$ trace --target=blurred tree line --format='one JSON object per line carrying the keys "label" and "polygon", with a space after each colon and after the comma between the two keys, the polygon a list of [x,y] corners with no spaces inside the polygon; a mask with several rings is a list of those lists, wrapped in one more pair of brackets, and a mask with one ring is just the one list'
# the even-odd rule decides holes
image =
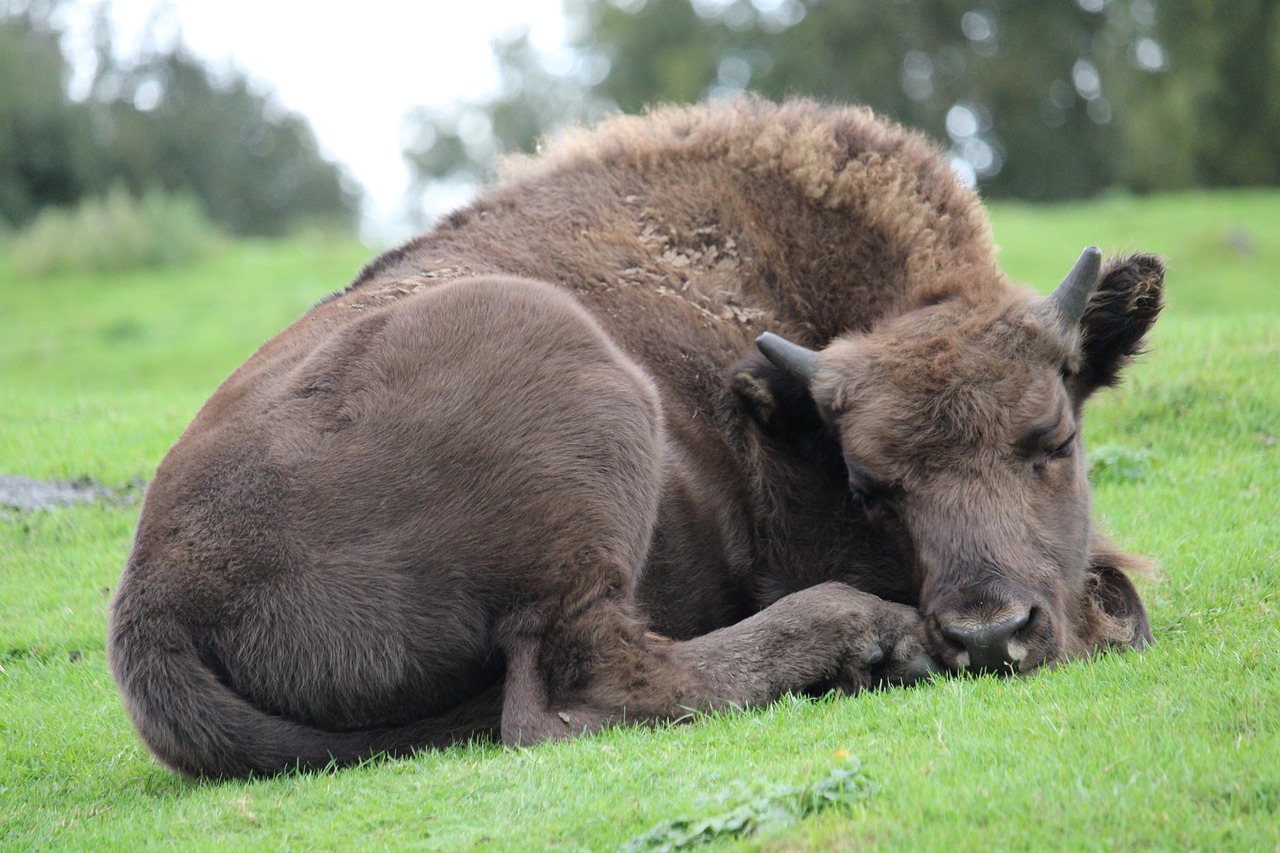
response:
{"label": "blurred tree line", "polygon": [[410,141],[404,153],[423,185],[439,179],[469,179],[489,174],[495,154],[533,150],[539,138],[563,123],[593,120],[610,110],[641,111],[647,104],[694,101],[752,90],[774,98],[800,94],[834,101],[863,103],[948,145],[958,167],[990,197],[1078,199],[1118,185],[1140,193],[1196,186],[1274,185],[1280,182],[1280,0],[820,0],[566,0],[571,45],[552,55],[539,54],[521,34],[494,44],[503,86],[492,97],[448,110],[418,110],[407,117]]}
{"label": "blurred tree line", "polygon": [[[71,205],[124,188],[137,196],[158,190],[196,196],[208,217],[233,234],[274,235],[303,223],[350,229],[359,214],[359,194],[337,165],[322,158],[311,127],[303,118],[279,107],[236,70],[214,72],[188,53],[179,40],[164,46],[153,32],[139,55],[121,58],[115,51],[105,4],[96,7],[90,29],[92,67],[72,64],[64,52],[66,4],[58,0],[0,0],[0,223],[16,229],[29,224],[43,207]],[[82,78],[70,92],[76,74]]]}

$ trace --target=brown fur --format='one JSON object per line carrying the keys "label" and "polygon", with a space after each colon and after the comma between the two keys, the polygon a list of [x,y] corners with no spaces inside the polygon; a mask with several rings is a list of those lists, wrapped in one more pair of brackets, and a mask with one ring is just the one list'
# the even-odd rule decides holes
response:
{"label": "brown fur", "polygon": [[[563,140],[544,157],[511,164],[507,179],[429,233],[373,261],[348,290],[325,301],[268,343],[219,388],[161,465],[148,491],[133,552],[114,600],[109,640],[112,668],[141,737],[167,764],[189,775],[234,776],[349,763],[382,751],[396,754],[489,732],[515,744],[593,730],[608,723],[681,718],[689,709],[757,705],[785,692],[912,681],[939,664],[962,665],[944,629],[1012,607],[1033,608],[1021,669],[1150,637],[1140,602],[1123,573],[1131,561],[1092,532],[1081,454],[1050,458],[1093,389],[1113,382],[1157,313],[1163,268],[1150,255],[1112,262],[1079,330],[1061,330],[1038,299],[1011,287],[996,266],[985,213],[929,143],[862,110],[748,100],[615,120]],[[764,329],[821,350],[819,376],[808,386],[749,351]],[[1062,428],[1029,447],[1026,435],[1057,410]]]}

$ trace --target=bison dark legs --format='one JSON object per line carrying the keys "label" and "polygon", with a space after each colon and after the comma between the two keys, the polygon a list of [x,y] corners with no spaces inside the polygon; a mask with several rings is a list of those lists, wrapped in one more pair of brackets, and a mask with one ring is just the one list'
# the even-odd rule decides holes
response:
{"label": "bison dark legs", "polygon": [[[680,719],[695,711],[763,705],[788,692],[838,688],[850,693],[885,683],[910,683],[936,670],[917,638],[918,616],[913,608],[890,603],[834,581],[794,593],[746,620],[691,640],[678,642],[642,632],[626,606],[603,602],[579,622],[540,638],[531,636],[516,644],[508,657],[502,725],[503,742],[522,745],[554,737],[572,736],[611,724]],[[571,667],[576,669],[571,680],[563,680]]]}

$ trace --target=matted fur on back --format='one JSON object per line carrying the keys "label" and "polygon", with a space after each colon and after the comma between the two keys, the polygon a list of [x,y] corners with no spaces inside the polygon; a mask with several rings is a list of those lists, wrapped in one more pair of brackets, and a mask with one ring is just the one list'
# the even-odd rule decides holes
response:
{"label": "matted fur on back", "polygon": [[981,286],[1000,285],[986,214],[974,193],[961,185],[937,148],[920,135],[886,122],[863,107],[833,108],[802,100],[779,105],[746,96],[735,101],[658,109],[643,117],[619,116],[591,129],[566,132],[535,158],[513,158],[503,168],[503,180],[427,234],[380,258],[366,268],[339,302],[349,307],[384,300],[442,280],[487,273],[519,274],[562,284],[595,309],[608,332],[638,356],[654,335],[653,316],[668,330],[677,315],[692,335],[710,343],[722,364],[734,359],[759,331],[773,327],[815,346],[844,331],[866,328],[878,318]]}

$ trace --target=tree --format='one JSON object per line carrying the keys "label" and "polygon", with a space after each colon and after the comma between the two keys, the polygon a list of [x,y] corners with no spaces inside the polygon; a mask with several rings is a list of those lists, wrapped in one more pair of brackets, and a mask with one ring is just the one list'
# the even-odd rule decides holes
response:
{"label": "tree", "polygon": [[92,134],[92,118],[86,107],[72,103],[66,95],[67,69],[60,52],[58,33],[43,19],[34,13],[21,16],[0,17],[0,220],[16,227],[30,222],[45,204],[69,204],[98,187],[97,166]]}
{"label": "tree", "polygon": [[216,75],[177,44],[130,57],[116,56],[103,16],[97,21],[94,80],[84,100],[72,100],[67,91],[71,68],[60,48],[61,31],[57,24],[60,0],[43,2],[0,4],[0,219],[11,226],[25,226],[43,206],[66,206],[122,185],[139,197],[151,189],[192,193],[213,220],[236,234],[280,234],[299,223],[319,221],[345,228],[353,226],[359,210],[359,193],[337,165],[324,159],[307,121],[283,109],[237,71]]}
{"label": "tree", "polygon": [[323,159],[309,124],[299,116],[278,108],[235,70],[219,80],[180,46],[146,58],[133,67],[112,69],[108,88],[115,96],[100,103],[101,130],[112,172],[138,194],[156,184],[170,191],[190,190],[202,200],[209,216],[236,234],[281,234],[297,223],[320,220],[347,228],[354,223],[358,197],[336,165]]}
{"label": "tree", "polygon": [[949,140],[958,162],[971,168],[988,194],[1036,198],[1079,197],[1109,185],[1114,180],[1116,147],[1113,107],[1105,97],[1099,67],[1105,65],[1111,17],[1100,2],[1094,12],[1073,4],[1000,0],[900,0],[894,3],[800,2],[796,0],[653,0],[623,4],[601,0],[580,0],[580,13],[589,23],[581,48],[608,56],[612,69],[599,88],[625,111],[637,110],[643,103],[697,100],[751,88],[774,98],[803,94],[837,101],[866,103],[888,117],[922,129],[935,139]]}
{"label": "tree", "polygon": [[1141,189],[1161,189],[1191,185],[1274,185],[1280,182],[1280,78],[1280,2],[1273,0],[1163,0],[1159,3],[1133,4],[1140,9],[1136,50],[1129,58],[1136,63],[1159,63],[1170,73],[1136,78],[1126,100],[1135,116],[1127,127],[1124,181]]}
{"label": "tree", "polygon": [[404,118],[409,140],[403,153],[415,176],[414,194],[419,197],[433,182],[473,185],[493,176],[496,159],[501,155],[517,152],[533,153],[541,138],[557,127],[600,118],[607,105],[591,91],[605,70],[600,62],[578,51],[564,53],[569,62],[556,69],[552,58],[544,56],[531,44],[527,30],[494,40],[493,49],[500,74],[499,89],[490,97],[441,109],[417,108]]}
{"label": "tree", "polygon": [[[577,85],[577,101],[634,113],[655,102],[689,102],[750,89],[776,99],[797,94],[844,102],[862,102],[949,145],[960,171],[969,170],[987,195],[1051,200],[1087,196],[1120,184],[1146,191],[1198,185],[1275,183],[1280,175],[1275,139],[1280,139],[1280,87],[1274,86],[1280,61],[1280,0],[1030,0],[898,0],[876,4],[830,0],[565,0],[579,65],[596,69],[591,81],[569,75],[557,81],[561,91]],[[444,160],[467,164],[468,175],[484,174],[493,152],[528,150],[538,134],[528,128],[520,139],[501,139],[485,150],[456,145]],[[551,130],[567,117],[553,106],[540,113],[539,132]],[[540,57],[520,52],[517,63],[499,51],[502,68],[539,64]],[[423,182],[440,173],[430,158],[412,161]],[[480,126],[496,101],[467,105]]]}

